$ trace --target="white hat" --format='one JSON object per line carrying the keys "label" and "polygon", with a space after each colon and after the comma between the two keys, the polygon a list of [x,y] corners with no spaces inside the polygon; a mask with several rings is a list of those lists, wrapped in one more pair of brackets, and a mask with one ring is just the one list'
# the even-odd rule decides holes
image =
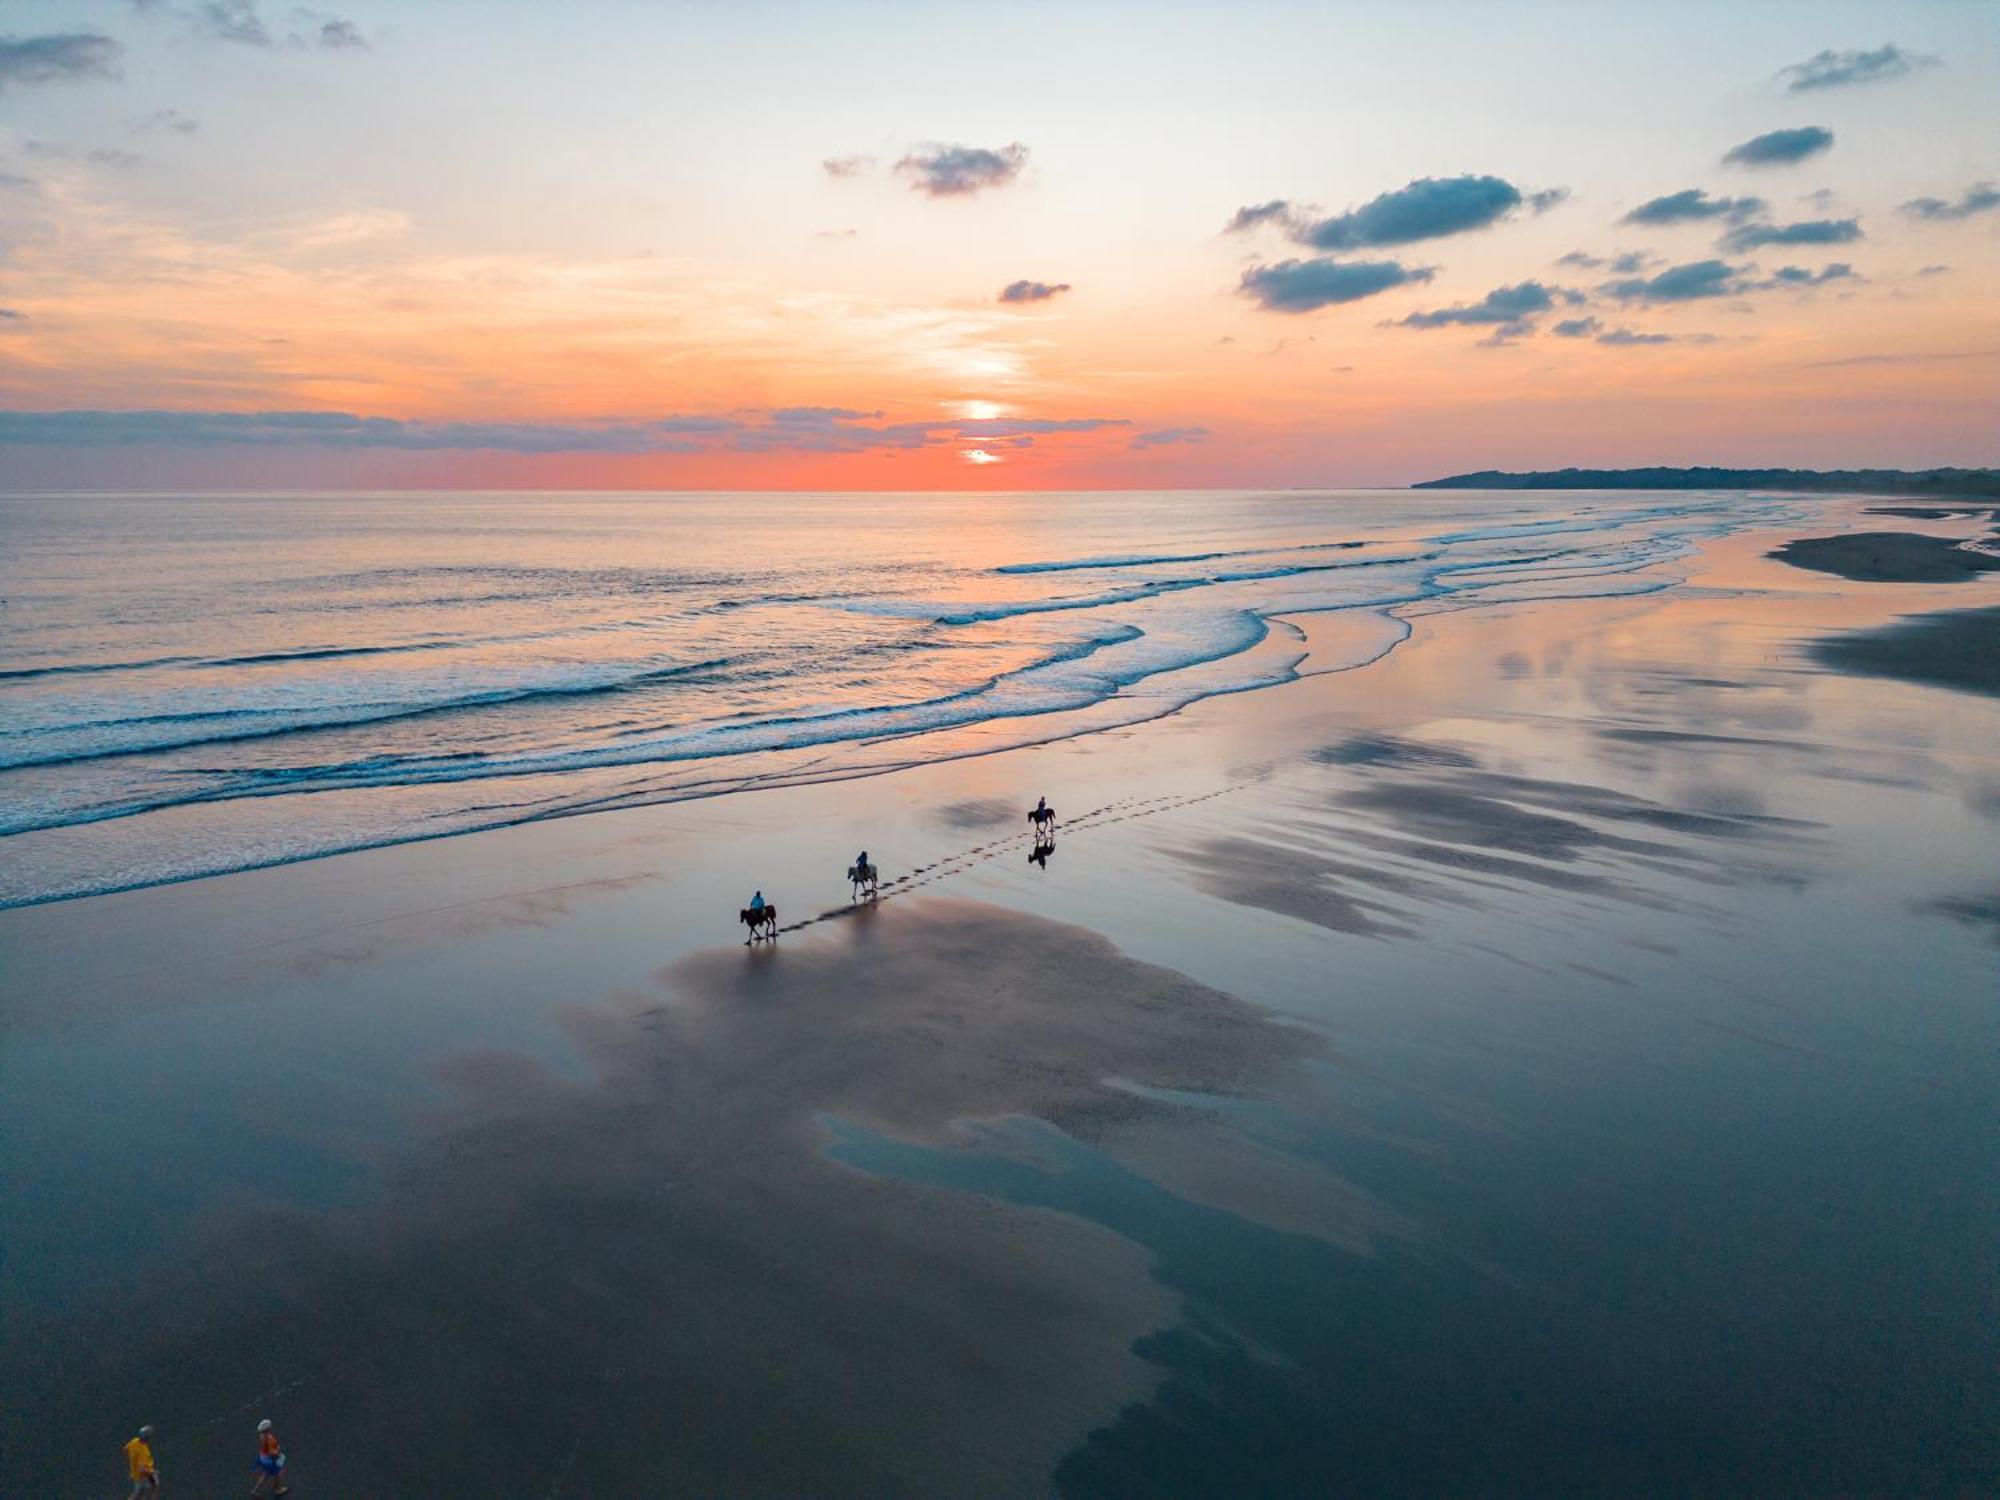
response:
{"label": "white hat", "polygon": [[142,1438],[148,1438],[153,1435],[154,1429],[151,1425],[142,1425],[138,1430],[138,1435]]}
{"label": "white hat", "polygon": [[273,1425],[270,1419],[262,1419],[256,1428],[259,1433],[270,1431]]}

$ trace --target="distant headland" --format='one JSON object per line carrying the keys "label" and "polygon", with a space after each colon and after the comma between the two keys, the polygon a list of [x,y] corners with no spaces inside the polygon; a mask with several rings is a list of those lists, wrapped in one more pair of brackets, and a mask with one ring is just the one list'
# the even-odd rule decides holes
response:
{"label": "distant headland", "polygon": [[1939,468],[1917,471],[1885,469],[1822,471],[1784,468],[1746,469],[1702,466],[1682,468],[1578,469],[1527,472],[1483,471],[1455,475],[1413,484],[1412,489],[1645,489],[1650,490],[1753,489],[1981,498],[2000,497],[2000,469]]}

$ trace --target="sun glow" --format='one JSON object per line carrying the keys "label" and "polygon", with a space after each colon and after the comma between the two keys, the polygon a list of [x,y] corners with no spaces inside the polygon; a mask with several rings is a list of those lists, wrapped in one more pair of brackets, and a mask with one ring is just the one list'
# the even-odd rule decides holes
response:
{"label": "sun glow", "polygon": [[975,448],[964,451],[963,457],[965,461],[976,466],[982,466],[1000,463],[1004,461],[1001,457],[983,449]]}

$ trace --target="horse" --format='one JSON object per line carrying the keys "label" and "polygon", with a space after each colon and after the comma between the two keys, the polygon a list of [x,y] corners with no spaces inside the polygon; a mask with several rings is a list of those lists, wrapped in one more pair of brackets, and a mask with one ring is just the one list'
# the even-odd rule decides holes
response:
{"label": "horse", "polygon": [[1042,805],[1029,811],[1027,815],[1029,821],[1034,825],[1038,837],[1046,832],[1052,833],[1055,827],[1056,815],[1054,808]]}
{"label": "horse", "polygon": [[749,935],[746,939],[746,946],[760,939],[774,940],[778,934],[778,921],[776,906],[768,903],[761,908],[743,908],[739,914],[739,919],[749,930]]}
{"label": "horse", "polygon": [[873,898],[878,894],[879,869],[871,863],[865,865],[859,864],[848,867],[847,874],[851,887],[851,900],[859,901],[863,895]]}

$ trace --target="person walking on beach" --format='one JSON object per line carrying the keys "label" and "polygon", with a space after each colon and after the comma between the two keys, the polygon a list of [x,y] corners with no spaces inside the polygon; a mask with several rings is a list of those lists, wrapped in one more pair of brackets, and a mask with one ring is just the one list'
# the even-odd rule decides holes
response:
{"label": "person walking on beach", "polygon": [[123,1450],[128,1466],[129,1476],[133,1485],[130,1500],[138,1500],[159,1493],[160,1482],[149,1440],[155,1431],[151,1425],[142,1425],[135,1436],[125,1444]]}
{"label": "person walking on beach", "polygon": [[258,1477],[251,1493],[252,1497],[261,1496],[267,1480],[275,1480],[274,1496],[285,1496],[289,1490],[284,1478],[285,1456],[270,1419],[266,1418],[258,1424],[258,1450],[255,1461]]}

